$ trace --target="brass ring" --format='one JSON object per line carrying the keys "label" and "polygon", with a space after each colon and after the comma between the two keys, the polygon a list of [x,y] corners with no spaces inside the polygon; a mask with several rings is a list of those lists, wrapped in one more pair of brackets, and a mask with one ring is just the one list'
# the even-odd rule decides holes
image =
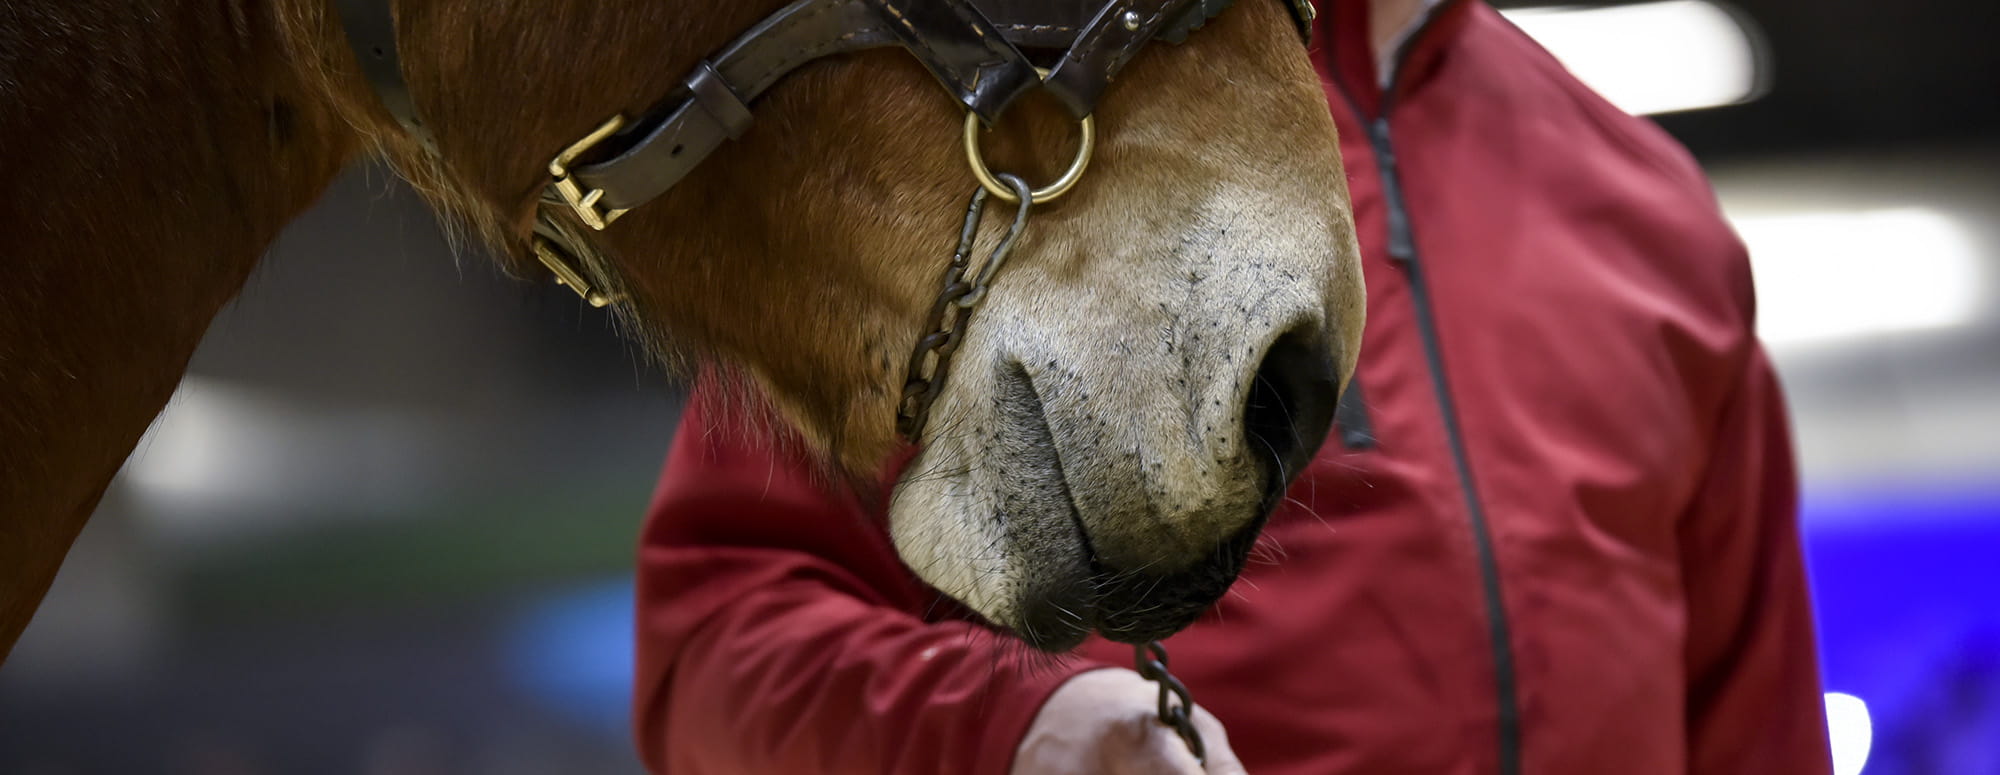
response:
{"label": "brass ring", "polygon": [[[1067,169],[1054,181],[1043,187],[1030,192],[1030,204],[1042,204],[1064,195],[1079,181],[1091,158],[1095,142],[1094,117],[1085,115],[1079,122],[1081,137],[1078,151]],[[995,197],[1005,202],[1016,203],[1018,198],[1011,189],[996,178],[986,164],[979,144],[981,121],[976,113],[967,111],[964,127],[964,144],[970,167],[980,184]]]}

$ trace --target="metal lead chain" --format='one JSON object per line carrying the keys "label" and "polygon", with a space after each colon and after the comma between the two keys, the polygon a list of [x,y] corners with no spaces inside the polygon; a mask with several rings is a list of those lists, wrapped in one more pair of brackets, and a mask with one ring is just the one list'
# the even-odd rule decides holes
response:
{"label": "metal lead chain", "polygon": [[1206,764],[1205,745],[1193,723],[1191,695],[1185,686],[1169,672],[1167,651],[1159,641],[1154,641],[1133,647],[1136,670],[1145,678],[1159,683],[1158,712],[1160,722],[1175,730],[1198,760]]}
{"label": "metal lead chain", "polygon": [[952,356],[959,345],[973,307],[983,301],[993,277],[1011,253],[1022,232],[1033,203],[1028,184],[1013,175],[1003,174],[996,176],[1018,193],[1018,206],[1010,228],[989,257],[975,269],[969,265],[989,191],[983,186],[976,189],[969,204],[957,248],[945,273],[943,287],[929,315],[925,329],[928,333],[917,342],[908,364],[907,379],[898,408],[897,431],[911,442],[919,441],[932,405],[942,388]]}

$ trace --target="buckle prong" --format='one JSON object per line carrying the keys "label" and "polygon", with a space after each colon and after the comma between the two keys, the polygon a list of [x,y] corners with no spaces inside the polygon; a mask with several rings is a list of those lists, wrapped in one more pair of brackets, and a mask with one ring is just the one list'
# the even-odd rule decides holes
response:
{"label": "buckle prong", "polygon": [[542,264],[555,275],[557,283],[569,287],[594,308],[602,308],[623,297],[614,298],[595,288],[570,264],[562,250],[546,237],[536,234],[532,241],[533,251]]}
{"label": "buckle prong", "polygon": [[563,150],[549,163],[548,170],[553,179],[551,184],[565,202],[584,224],[594,230],[602,230],[627,211],[623,209],[611,210],[600,210],[597,205],[604,193],[601,189],[584,190],[569,174],[568,166],[597,143],[621,129],[627,123],[622,115],[615,115],[600,126]]}

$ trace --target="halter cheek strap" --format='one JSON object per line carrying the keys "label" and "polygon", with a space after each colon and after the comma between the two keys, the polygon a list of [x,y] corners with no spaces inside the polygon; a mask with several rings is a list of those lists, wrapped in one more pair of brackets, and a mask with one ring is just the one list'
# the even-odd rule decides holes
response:
{"label": "halter cheek strap", "polygon": [[[1230,5],[1233,0],[1112,0],[1094,8],[1072,0],[795,0],[691,68],[676,91],[636,118],[614,116],[553,158],[535,230],[535,253],[561,280],[598,307],[616,300],[587,283],[571,260],[588,249],[572,230],[554,221],[558,213],[569,212],[588,229],[602,230],[624,212],[665,194],[726,141],[742,136],[752,121],[751,104],[779,80],[806,63],[832,55],[897,45],[912,54],[977,121],[990,125],[1021,95],[1038,87],[1050,91],[1079,121],[1090,115],[1101,94],[1146,43],[1156,38],[1177,43]],[[402,74],[390,0],[337,0],[342,23],[364,75],[398,124],[432,154],[439,152],[434,135],[421,119]],[[1062,51],[1057,64],[1042,78],[1022,48]],[[1307,0],[1284,0],[1303,36],[1309,36],[1312,8]]]}
{"label": "halter cheek strap", "polygon": [[421,121],[403,75],[389,0],[339,0],[338,9],[346,38],[366,79],[382,104],[403,129],[434,155],[438,151],[434,136]]}

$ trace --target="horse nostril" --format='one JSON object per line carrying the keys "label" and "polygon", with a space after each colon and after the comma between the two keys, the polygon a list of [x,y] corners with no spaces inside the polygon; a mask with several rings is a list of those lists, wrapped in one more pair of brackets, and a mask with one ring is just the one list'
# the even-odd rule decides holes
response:
{"label": "horse nostril", "polygon": [[1323,339],[1308,329],[1295,329],[1279,337],[1271,346],[1253,378],[1244,410],[1244,428],[1250,455],[1271,461],[1266,480],[1267,507],[1276,503],[1292,480],[1315,455],[1331,426],[1339,391],[1336,367]]}

